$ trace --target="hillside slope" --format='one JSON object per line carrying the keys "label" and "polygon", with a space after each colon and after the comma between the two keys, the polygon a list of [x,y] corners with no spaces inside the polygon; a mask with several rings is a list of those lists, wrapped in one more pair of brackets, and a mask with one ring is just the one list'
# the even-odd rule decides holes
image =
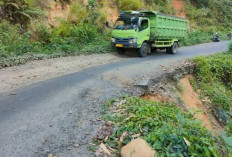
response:
{"label": "hillside slope", "polygon": [[133,10],[146,9],[155,10],[169,14],[188,18],[190,22],[190,33],[188,38],[183,43],[183,45],[190,45],[205,42],[209,42],[215,32],[228,32],[232,27],[231,20],[232,22],[232,3],[228,0],[208,0],[210,1],[199,0],[195,1],[191,0],[131,0],[110,0],[106,1],[100,0],[51,0],[47,1],[43,0],[4,0],[0,2],[0,47],[1,51],[0,56],[0,67],[16,65],[35,59],[74,55],[86,53],[104,53],[112,50],[110,43],[110,29],[105,26],[106,21],[112,26],[121,10]]}

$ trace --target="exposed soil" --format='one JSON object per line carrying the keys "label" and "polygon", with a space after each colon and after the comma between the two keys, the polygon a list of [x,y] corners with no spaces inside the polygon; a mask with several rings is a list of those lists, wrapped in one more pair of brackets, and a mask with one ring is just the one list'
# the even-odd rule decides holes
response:
{"label": "exposed soil", "polygon": [[162,96],[158,94],[154,95],[150,94],[146,95],[144,95],[141,97],[142,99],[151,100],[157,102],[161,102],[162,103],[166,102],[170,102],[172,101],[168,98],[164,96]]}
{"label": "exposed soil", "polygon": [[[155,83],[160,85],[156,86],[155,87],[155,92],[148,92],[148,94],[145,94],[141,96],[143,99],[152,100],[152,101],[164,103],[164,102],[173,103],[177,104],[178,107],[185,111],[190,112],[195,116],[195,118],[201,121],[203,126],[207,129],[217,134],[221,134],[219,133],[224,130],[223,129],[215,118],[211,113],[209,107],[210,106],[204,105],[199,96],[194,90],[189,80],[193,76],[189,74],[188,74],[179,80],[178,83],[179,88],[177,89],[176,85],[178,84],[175,83],[173,84],[171,80],[161,83]],[[164,79],[163,77],[162,80]]]}
{"label": "exposed soil", "polygon": [[60,22],[57,20],[60,19],[66,20],[68,18],[70,10],[70,6],[69,5],[63,6],[62,6],[59,4],[55,2],[53,2],[52,1],[51,6],[48,12],[49,16],[49,23],[55,26],[58,26]]}
{"label": "exposed soil", "polygon": [[[209,113],[208,112],[207,106],[204,106],[198,95],[194,90],[190,83],[189,79],[192,77],[191,75],[187,75],[187,76],[182,79],[181,79],[179,84],[183,89],[182,93],[181,91],[181,96],[186,105],[187,109],[189,109],[195,116],[195,117],[201,121],[203,126],[207,128],[207,129],[216,132],[220,131],[219,132],[223,130],[212,115]],[[201,111],[198,113],[196,113],[196,111]]]}
{"label": "exposed soil", "polygon": [[115,62],[123,59],[124,58],[120,57],[116,54],[109,53],[111,54],[100,54],[86,55],[67,57],[52,59],[43,60],[30,62],[24,65],[6,68],[0,70],[0,93],[3,92],[9,92],[18,88],[38,82],[53,78],[67,74],[77,72],[86,68],[87,68],[108,63]]}
{"label": "exposed soil", "polygon": [[176,16],[180,16],[181,17],[186,18],[186,11],[184,6],[185,6],[184,2],[181,0],[173,0],[173,5],[176,12]]}
{"label": "exposed soil", "polygon": [[[49,19],[48,20],[49,24],[50,24],[54,26],[58,26],[59,24],[60,23],[58,19],[68,20],[67,19],[70,14],[70,5],[61,6],[63,5],[56,3],[58,2],[53,1],[52,3],[51,1],[50,7],[48,11],[48,15]],[[100,2],[103,4],[100,10],[100,12],[102,12],[106,14],[107,15],[107,19],[110,23],[111,26],[113,26],[113,25],[117,19],[119,14],[119,10],[115,2],[111,1],[102,1],[104,2]],[[88,0],[83,0],[79,2],[84,6],[88,4]]]}

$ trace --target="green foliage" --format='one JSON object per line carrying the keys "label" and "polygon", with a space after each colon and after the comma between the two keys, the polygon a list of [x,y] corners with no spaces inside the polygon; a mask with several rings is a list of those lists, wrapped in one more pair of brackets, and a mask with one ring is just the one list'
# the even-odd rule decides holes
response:
{"label": "green foliage", "polygon": [[[217,32],[212,30],[212,29],[208,31],[204,30],[198,30],[200,29],[196,30],[192,32],[188,32],[188,34],[186,38],[182,41],[181,42],[182,45],[186,46],[199,44],[204,43],[212,42],[213,37],[215,34]],[[227,35],[226,34],[228,33],[222,32],[218,32],[219,34],[219,38],[220,36],[221,40],[225,40],[227,39]]]}
{"label": "green foliage", "polygon": [[155,10],[163,13],[168,14],[174,15],[175,13],[175,11],[172,4],[172,1],[164,0],[144,0],[145,5],[147,9]]}
{"label": "green foliage", "polygon": [[208,57],[203,57],[205,56],[195,58],[194,61],[195,61],[197,66],[196,71],[196,75],[197,83],[196,85],[196,81],[194,81],[197,88],[201,90],[201,95],[210,99],[208,100],[211,100],[210,104],[212,105],[212,109],[214,113],[217,113],[217,116],[220,121],[225,125],[225,130],[226,132],[222,134],[222,139],[227,146],[229,156],[231,156],[232,152],[232,130],[232,112],[231,114],[232,105],[232,54],[229,52],[226,53],[223,53],[215,55]]}
{"label": "green foliage", "polygon": [[[120,110],[120,113],[110,113],[105,116],[105,121],[109,120],[114,122],[115,126],[117,130],[109,139],[106,144],[111,147],[115,149],[119,150],[121,145],[118,143],[116,139],[119,139],[125,131],[129,132],[129,136],[124,138],[123,145],[127,144],[131,140],[131,136],[135,134],[141,134],[141,138],[145,139],[158,153],[159,156],[200,156],[204,157],[206,156],[210,157],[216,156],[220,156],[218,152],[218,147],[215,143],[215,139],[205,128],[201,126],[201,123],[193,118],[193,115],[185,113],[175,106],[175,105],[167,103],[159,103],[134,97],[128,97],[125,104],[121,105],[117,110]],[[189,146],[188,141],[190,144]]]}
{"label": "green foliage", "polygon": [[28,37],[25,35],[21,35],[19,32],[19,28],[21,28],[17,25],[14,26],[5,21],[4,20],[1,24],[0,22],[0,50],[1,48],[0,58],[4,58],[13,55],[13,54],[20,55],[24,53],[29,49],[30,45],[30,43]]}
{"label": "green foliage", "polygon": [[133,10],[137,10],[143,8],[144,6],[143,2],[140,0],[118,0],[118,4],[120,9],[124,11]]}
{"label": "green foliage", "polygon": [[30,36],[31,38],[31,33],[29,32],[22,35],[19,31],[22,28],[18,25],[11,25],[9,22],[5,21],[0,24],[0,44],[1,50],[0,57],[0,61],[9,58],[27,55],[32,54],[45,54],[49,55],[59,53],[64,56],[69,55],[73,55],[83,53],[103,53],[111,51],[110,37],[109,34],[105,34],[98,30],[97,26],[95,26],[89,23],[81,23],[80,25],[76,25],[64,22],[58,28],[54,29],[43,26],[38,26],[36,29],[36,34],[38,34],[38,41],[31,41]]}
{"label": "green foliage", "polygon": [[29,24],[30,20],[33,20],[31,19],[37,17],[40,15],[44,15],[44,13],[40,10],[33,6],[30,6],[34,4],[32,0],[23,0],[19,1],[15,0],[4,0],[2,4],[1,5],[2,12],[1,17],[4,19],[6,19],[15,24],[17,23],[22,25],[26,25]]}
{"label": "green foliage", "polygon": [[232,9],[232,4],[230,0],[185,0],[186,4],[187,18],[188,16],[189,20],[197,25],[197,27],[202,27],[207,26],[213,28],[211,27],[216,27],[217,29],[222,30],[226,28],[232,28],[231,22],[232,18],[232,12],[231,7]]}
{"label": "green foliage", "polygon": [[232,42],[229,46],[229,52],[232,53]]}
{"label": "green foliage", "polygon": [[[104,6],[105,1],[99,0],[89,0],[87,7],[82,4],[83,1],[75,0],[56,0],[56,2],[65,5],[70,4],[70,14],[66,20],[59,19],[60,25],[56,27],[50,27],[44,23],[39,24],[39,21],[45,16],[45,12],[49,9],[50,5],[47,0],[4,0],[0,2],[2,11],[1,15],[0,27],[4,27],[4,29],[0,30],[1,46],[0,60],[9,58],[13,58],[26,55],[45,54],[54,55],[59,54],[64,55],[74,55],[80,53],[97,53],[111,51],[109,30],[108,34],[105,27],[103,26],[107,19],[106,20],[107,15],[101,11],[101,7]],[[188,14],[191,24],[191,20],[197,21],[198,26],[214,25],[216,22],[219,27],[215,26],[209,29],[198,29],[189,33],[188,37],[183,41],[183,45],[191,45],[211,41],[213,36],[222,25],[217,23],[217,19],[221,16],[214,17],[211,9],[211,5],[207,5],[204,1],[198,2],[203,5],[196,4],[192,1],[186,0]],[[121,10],[137,10],[145,7],[146,8],[155,10],[170,14],[174,14],[174,10],[171,6],[171,2],[167,0],[116,0],[111,2],[117,3]],[[222,11],[226,16],[222,18],[226,20],[229,15],[227,16],[228,9],[226,5],[226,9]],[[228,0],[221,0],[219,6],[222,4],[227,4]],[[220,34],[224,40],[226,36],[224,33],[220,33]],[[198,5],[200,6],[200,9],[197,8]],[[217,6],[214,10],[218,10]]]}
{"label": "green foliage", "polygon": [[193,87],[194,91],[197,91],[198,89],[197,83],[195,79],[196,78],[192,78],[192,76],[189,80],[192,87]]}
{"label": "green foliage", "polygon": [[88,15],[87,13],[87,9],[80,4],[79,1],[75,1],[71,4],[70,9],[69,21],[71,21],[73,23],[79,23],[85,19],[86,19]]}
{"label": "green foliage", "polygon": [[228,53],[224,54],[222,54],[214,55],[210,57],[198,57],[193,60],[197,63],[196,76],[199,82],[199,88],[200,86],[204,95],[210,97],[211,101],[212,99],[213,107],[216,109],[222,109],[228,111],[230,111],[231,106],[232,94],[232,63],[232,55]]}
{"label": "green foliage", "polygon": [[184,90],[182,89],[184,89],[182,84],[178,84],[176,87],[179,92],[182,93],[183,93]]}
{"label": "green foliage", "polygon": [[221,135],[222,140],[223,140],[227,147],[227,150],[229,155],[228,156],[230,157],[232,154],[232,135],[230,131],[231,131],[232,127],[231,124],[232,126],[232,121],[231,119],[229,125],[224,129],[229,129],[229,131],[227,130],[225,130],[229,132],[225,133],[227,132],[222,132]]}
{"label": "green foliage", "polygon": [[[82,6],[83,10],[83,15],[86,14],[86,17],[77,18],[75,22],[70,20],[71,21],[60,21],[60,25],[56,28],[52,28],[47,26],[38,24],[38,22],[32,27],[28,26],[27,30],[23,27],[19,25],[13,25],[6,21],[2,21],[0,24],[0,36],[1,44],[0,63],[4,63],[1,61],[9,59],[7,58],[12,58],[20,56],[24,56],[33,54],[45,54],[49,55],[60,54],[63,56],[69,55],[73,55],[81,53],[103,53],[111,51],[110,38],[109,33],[106,33],[101,24],[103,17],[99,11],[96,1],[93,0],[88,2],[90,4],[85,7]],[[80,8],[80,3],[71,5],[71,12],[78,8],[75,7],[77,6]],[[34,1],[30,0],[30,5],[32,5]],[[6,64],[2,65],[0,64],[0,67],[5,66]]]}
{"label": "green foliage", "polygon": [[[232,137],[232,119],[230,120],[229,120],[228,124],[225,128],[226,131],[228,135]],[[231,146],[232,148],[232,145]]]}

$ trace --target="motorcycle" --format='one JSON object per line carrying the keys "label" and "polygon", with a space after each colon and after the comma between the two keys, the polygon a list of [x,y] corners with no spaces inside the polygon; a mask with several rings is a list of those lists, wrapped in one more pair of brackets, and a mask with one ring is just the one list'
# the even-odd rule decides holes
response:
{"label": "motorcycle", "polygon": [[220,38],[218,36],[214,36],[213,38],[213,42],[220,42]]}

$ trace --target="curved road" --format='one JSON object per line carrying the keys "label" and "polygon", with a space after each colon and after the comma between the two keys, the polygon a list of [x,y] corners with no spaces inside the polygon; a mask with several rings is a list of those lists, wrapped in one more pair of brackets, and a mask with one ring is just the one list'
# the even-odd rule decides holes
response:
{"label": "curved road", "polygon": [[154,70],[159,69],[160,65],[165,66],[180,62],[188,58],[204,54],[207,55],[219,52],[226,51],[228,47],[228,41],[217,43],[211,43],[181,48],[179,53],[175,55],[170,55],[163,53],[159,53],[151,55],[145,58],[129,58],[125,60],[100,66],[94,67],[75,73],[52,79],[25,87],[16,91],[16,94],[4,93],[0,95],[0,156],[5,157],[29,157],[55,155],[62,157],[90,157],[95,155],[92,152],[87,150],[92,137],[95,135],[98,127],[101,122],[95,119],[100,118],[101,107],[101,103],[111,97],[116,97],[121,96],[125,92],[123,87],[134,78],[146,75]]}

